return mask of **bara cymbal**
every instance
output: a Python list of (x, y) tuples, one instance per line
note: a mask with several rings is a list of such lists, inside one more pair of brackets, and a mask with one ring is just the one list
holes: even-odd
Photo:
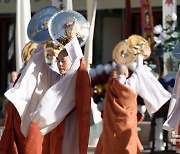
[(60, 45), (64, 45), (68, 43), (69, 41), (69, 37), (71, 34), (69, 33), (73, 32), (76, 35), (78, 40), (80, 44), (80, 46), (83, 46), (85, 43), (89, 35), (89, 23), (85, 18), (84, 16), (77, 12), (72, 10), (63, 10), (63, 11), (55, 13), (51, 18), (48, 25), (49, 33), (51, 37), (56, 43)]
[(129, 52), (127, 44), (127, 42), (128, 41), (124, 40), (120, 42), (115, 46), (115, 47), (112, 53), (112, 58), (115, 62), (119, 64), (123, 64), (127, 66), (130, 65), (134, 60), (135, 62), (136, 56), (131, 52)]
[(30, 59), (31, 56), (33, 51), (34, 51), (37, 46), (37, 44), (31, 41), (30, 41), (23, 47), (21, 55), (22, 57), (22, 61), (24, 62)]
[(50, 39), (51, 38), (49, 34), (48, 28), (48, 24), (49, 20), (53, 14), (57, 12), (59, 10), (56, 7), (52, 6), (48, 6), (46, 7), (45, 7), (36, 12), (32, 17), (28, 25), (27, 32), (27, 34), (30, 40), (36, 43), (42, 43)]
[(151, 53), (151, 49), (147, 40), (146, 40), (142, 37), (138, 35), (131, 35), (129, 38), (128, 36), (127, 43), (129, 51), (133, 53), (135, 55), (140, 54), (145, 58), (143, 58), (144, 60), (148, 58), (149, 58), (149, 57)]
[(177, 43), (175, 47), (172, 52), (175, 58), (180, 59), (180, 43)]

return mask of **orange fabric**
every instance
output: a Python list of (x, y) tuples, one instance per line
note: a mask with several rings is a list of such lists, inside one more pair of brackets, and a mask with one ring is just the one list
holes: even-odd
[(81, 61), (81, 64), (79, 69), (78, 70), (76, 85), (76, 107), (78, 115), (78, 120), (79, 146), (79, 150), (80, 154), (87, 154), (89, 137), (90, 125), (90, 121), (91, 97), (91, 84), (89, 75), (87, 71), (86, 66), (85, 60), (84, 57)]
[(5, 103), (6, 103), (6, 107), (3, 121), (3, 126), (5, 126), (7, 121), (8, 113), (7, 114), (8, 106), (8, 100), (5, 100), (4, 104)]
[(8, 102), (8, 115), (6, 124), (4, 132), (0, 141), (0, 153), (3, 154), (33, 154), (37, 154), (41, 153), (42, 149), (42, 143), (43, 137), (40, 132), (38, 126), (38, 124), (33, 122), (30, 126), (29, 129), (28, 134), (26, 138), (24, 137), (20, 130), (20, 123), (21, 121), (19, 115), (17, 111), (11, 102)]
[(65, 120), (54, 129), (50, 132), (44, 136), (43, 147), (43, 149), (42, 154), (61, 154), (62, 152), (62, 144), (63, 140), (64, 128)]
[(120, 83), (119, 81), (115, 79), (116, 77), (116, 73), (117, 72), (113, 71), (109, 79), (105, 99), (105, 103), (103, 115), (103, 129), (97, 146), (95, 152), (95, 154), (135, 154), (139, 151), (143, 149), (143, 148), (138, 137), (137, 126), (137, 95), (129, 88), (128, 88)]
[[(8, 101), (7, 98), (5, 104), (6, 102), (5, 116), (4, 114), (3, 126), (5, 126), (7, 121), (8, 115), (8, 111), (9, 111), (8, 107), (10, 106), (10, 108), (13, 106), (7, 104), (9, 104), (9, 99)], [(21, 73), (19, 73), (16, 80), (15, 81), (13, 86), (14, 86), (20, 77), (21, 75)], [(11, 108), (10, 110), (12, 110)], [(11, 112), (10, 111), (10, 113), (11, 113)]]
[(7, 102), (6, 109), (8, 109), (9, 114), (10, 113), (12, 113), (8, 115), (7, 120), (8, 122), (6, 124), (5, 129), (1, 138), (0, 143), (0, 153), (3, 154), (12, 154), (10, 153), (14, 154), (18, 153), (17, 148), (14, 142), (13, 130), (14, 130), (12, 126), (13, 126), (13, 119), (14, 119), (12, 115), (13, 115), (13, 105), (9, 102)]
[[(7, 113), (7, 120), (5, 120), (5, 129), (2, 137), (0, 143), (0, 154), (62, 154), (62, 148), (63, 136), (64, 132), (65, 120), (54, 129), (43, 137), (40, 131), (37, 123), (31, 123), (28, 132), (27, 138), (24, 137), (20, 130), (20, 126), (21, 120), (19, 115), (16, 109), (11, 102), (8, 102)], [(82, 59), (80, 67), (78, 70), (76, 85), (76, 108), (78, 113), (78, 117), (79, 147), (80, 154), (87, 154), (89, 134), (90, 124), (90, 109), (91, 87), (90, 78), (86, 69), (85, 59)]]
[[(44, 136), (43, 145), (43, 147), (42, 154), (61, 154), (62, 152), (62, 146), (64, 134), (65, 122), (66, 118), (59, 124), (59, 125), (50, 132)], [(66, 117), (69, 116), (72, 112), (73, 111), (75, 110), (73, 109)]]

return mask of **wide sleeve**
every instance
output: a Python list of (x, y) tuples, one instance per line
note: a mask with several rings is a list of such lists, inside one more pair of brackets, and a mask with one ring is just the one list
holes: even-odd
[(126, 80), (126, 77), (123, 75), (117, 75), (117, 79), (120, 83), (125, 84)]
[(77, 38), (76, 36), (75, 38), (73, 38), (68, 44), (67, 43), (65, 47), (67, 52), (68, 52), (68, 54), (73, 64), (76, 58), (77, 58), (81, 59), (83, 56), (83, 54)]
[[(50, 79), (51, 74), (52, 73), (48, 71), (48, 66), (47, 66), (43, 57), (44, 57), (44, 53), (42, 48), (39, 49), (41, 50), (37, 50), (36, 48), (36, 52), (34, 52), (32, 56), (23, 70), (20, 77), (16, 83), (13, 88), (12, 88), (6, 92), (5, 91), (5, 96), (11, 101), (16, 108), (20, 116), (22, 116), (24, 112), (34, 93), (38, 93), (38, 95), (43, 95), (43, 93), (46, 88), (50, 83), (51, 77)], [(39, 91), (36, 91), (36, 89), (39, 89)]]
[(160, 109), (160, 107), (164, 104), (170, 99), (171, 95), (160, 83), (155, 77), (146, 67), (142, 66), (141, 66), (136, 69), (135, 74), (137, 79), (136, 90), (138, 94), (142, 97), (146, 106), (148, 113), (151, 115)]

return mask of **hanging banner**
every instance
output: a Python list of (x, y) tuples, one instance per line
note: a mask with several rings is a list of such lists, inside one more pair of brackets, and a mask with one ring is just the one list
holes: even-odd
[(141, 0), (141, 23), (142, 31), (142, 35), (147, 41), (148, 39), (148, 41), (150, 45), (153, 41), (153, 21), (152, 8), (150, 3), (149, 0)]
[(163, 53), (163, 72), (164, 78), (167, 82), (168, 81), (172, 79), (175, 79), (176, 75), (176, 72), (177, 74), (179, 68), (180, 60), (174, 57), (172, 53), (173, 52), (167, 52)]
[(90, 24), (90, 32), (89, 37), (85, 46), (85, 50), (84, 54), (87, 66), (88, 72), (90, 69), (90, 65), (92, 64), (93, 56), (93, 42), (94, 32), (95, 22), (96, 14), (97, 4), (97, 0), (87, 0), (87, 17)]
[[(172, 53), (173, 52), (166, 52), (168, 53), (163, 53), (164, 69), (164, 76), (169, 79), (173, 78), (175, 79), (176, 72), (177, 72), (179, 68), (180, 60), (174, 57)], [(168, 21), (171, 21), (173, 17), (173, 13), (177, 14), (176, 13), (177, 8), (176, 1), (177, 0), (163, 0), (162, 3), (162, 10), (163, 10), (162, 14), (162, 18), (163, 28), (166, 29), (170, 27), (170, 24), (169, 26)], [(172, 26), (172, 31), (175, 28), (176, 22), (173, 23), (174, 26)]]
[(176, 0), (163, 0), (162, 3), (163, 14), (162, 12), (163, 16), (163, 22), (162, 20), (163, 24), (163, 27), (166, 28), (167, 28), (166, 21), (168, 21), (168, 18), (169, 20), (174, 12), (176, 14), (177, 7), (176, 2)]
[(29, 39), (27, 35), (27, 29), (29, 22), (31, 18), (31, 9), (30, 0), (25, 0), (27, 1), (21, 0), (17, 0), (16, 9), (16, 71), (19, 71), (21, 68), (23, 64), (22, 65), (21, 52), (22, 50), (25, 45), (25, 44), (29, 42)]

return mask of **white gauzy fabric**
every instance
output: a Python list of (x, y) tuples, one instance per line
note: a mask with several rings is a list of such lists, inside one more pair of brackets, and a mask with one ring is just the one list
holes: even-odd
[(65, 125), (63, 140), (62, 149), (62, 154), (79, 154), (79, 143), (78, 126), (78, 121), (77, 123), (78, 119), (77, 110), (75, 110), (66, 118)]
[(13, 88), (6, 92), (5, 95), (13, 104), (16, 108), (18, 112), (21, 117), (21, 130), (24, 136), (26, 137), (29, 126), (32, 121), (36, 121), (39, 123), (40, 130), (44, 136), (46, 134), (56, 127), (75, 106), (75, 87), (77, 70), (80, 65), (80, 60), (83, 56), (82, 51), (79, 45), (77, 38), (75, 38), (65, 46), (69, 56), (71, 57), (72, 65), (70, 69), (65, 76), (62, 77), (61, 75), (51, 70), (45, 62), (44, 58), (44, 50), (41, 48), (36, 49), (21, 75), (19, 79)]
[(125, 84), (126, 84), (126, 79), (125, 75), (120, 75), (122, 74), (118, 75), (117, 74), (117, 79), (120, 83)]
[(135, 73), (137, 76), (137, 84), (136, 86), (137, 92), (143, 99), (147, 109), (148, 113), (151, 115), (160, 109), (161, 106), (163, 105), (170, 99), (171, 95), (160, 83), (156, 78), (150, 71), (149, 69), (143, 66), (139, 66), (135, 72)]
[(171, 96), (171, 94), (166, 90), (164, 88), (151, 72), (147, 68), (142, 65), (144, 64), (139, 64), (134, 73), (132, 74), (130, 78), (128, 78), (124, 83), (124, 77), (123, 79), (121, 74), (121, 77), (120, 75), (118, 80), (123, 84), (130, 88), (136, 93), (142, 97), (146, 106), (148, 113), (151, 115), (155, 112), (159, 110), (159, 108), (169, 100)]
[(168, 131), (172, 131), (178, 128), (178, 126), (180, 122), (180, 70), (179, 70), (176, 76), (175, 84), (173, 90), (171, 99), (169, 107), (167, 119), (163, 125), (163, 129), (167, 130)]

